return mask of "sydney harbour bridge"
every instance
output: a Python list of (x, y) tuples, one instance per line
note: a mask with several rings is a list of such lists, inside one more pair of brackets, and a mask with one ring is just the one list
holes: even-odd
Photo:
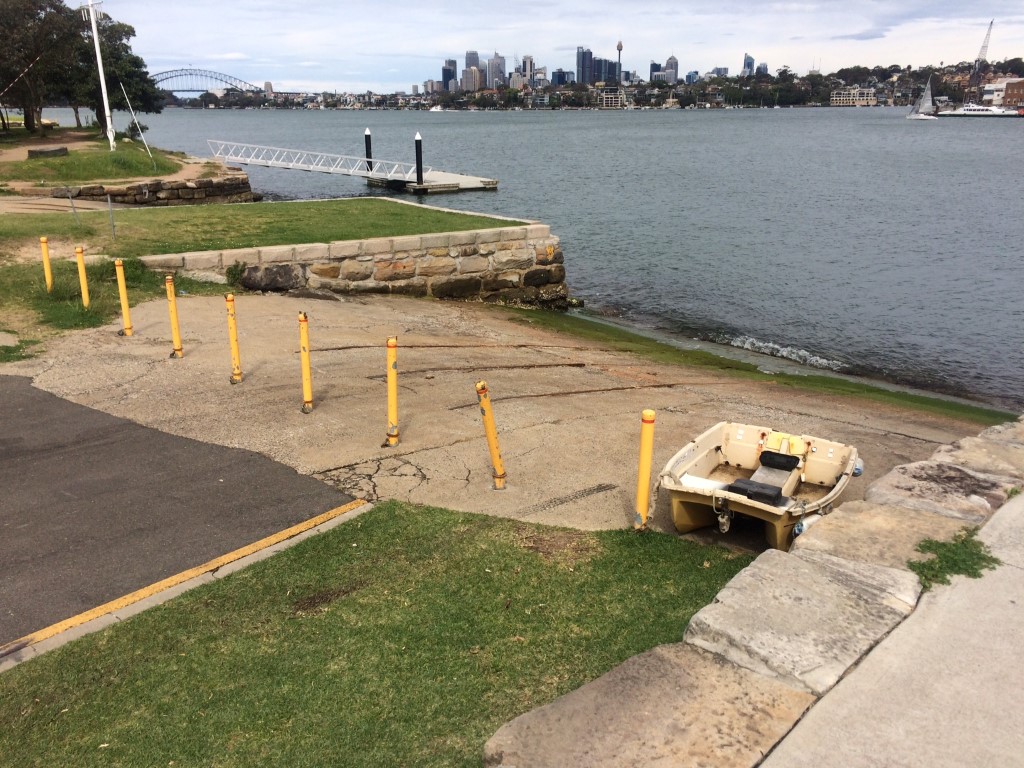
[(162, 90), (177, 93), (196, 93), (200, 94), (212, 91), (216, 89), (231, 88), (245, 92), (256, 92), (263, 93), (264, 88), (226, 74), (202, 69), (189, 68), (172, 70), (158, 73), (151, 76), (155, 84)]

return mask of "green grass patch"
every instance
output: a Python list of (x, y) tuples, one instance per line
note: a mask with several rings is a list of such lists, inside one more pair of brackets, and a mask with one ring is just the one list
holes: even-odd
[(869, 383), (821, 375), (764, 374), (752, 364), (719, 356), (702, 350), (683, 350), (671, 345), (613, 325), (589, 319), (584, 316), (530, 310), (508, 309), (511, 316), (521, 323), (556, 331), (601, 344), (617, 351), (630, 352), (657, 363), (710, 368), (750, 380), (771, 381), (781, 386), (832, 395), (855, 397), (897, 407), (927, 412), (989, 426), (1016, 419), (1016, 414), (994, 408), (876, 387)]
[[(21, 307), (33, 310), (45, 324), (58, 329), (77, 329), (101, 326), (120, 316), (120, 302), (113, 260), (104, 260), (86, 267), (90, 306), (86, 310), (82, 305), (82, 293), (76, 263), (64, 261), (52, 262), (53, 286), (51, 292), (47, 293), (42, 267), (37, 264), (15, 264), (0, 267), (0, 303), (7, 307)], [(124, 264), (126, 284), (130, 305), (166, 295), (163, 274), (146, 269), (138, 259), (125, 259)], [(218, 295), (226, 292), (224, 286), (178, 277), (175, 281), (175, 288), (180, 292), (202, 295)], [(28, 347), (22, 349), (28, 357)]]
[(572, 531), (392, 502), (257, 565), (22, 665), (0, 676), (0, 754), (17, 755), (20, 765), (96, 765), (479, 766), (484, 742), (502, 723), (594, 679), (631, 656), (664, 642), (679, 642), (686, 623), (751, 558), (657, 533)]
[(152, 159), (142, 145), (119, 145), (114, 152), (109, 151), (109, 144), (87, 149), (77, 149), (65, 156), (28, 159), (23, 161), (0, 163), (0, 181), (41, 182), (46, 185), (90, 182), (98, 180), (113, 181), (142, 177), (148, 178), (175, 173), (181, 167), (181, 163), (163, 151), (154, 150)]
[(944, 542), (928, 539), (921, 542), (916, 548), (918, 552), (935, 555), (925, 561), (909, 561), (907, 566), (917, 574), (925, 591), (929, 590), (936, 584), (949, 584), (950, 575), (963, 575), (973, 578), (980, 578), (983, 570), (992, 569), (1001, 564), (1000, 560), (991, 554), (986, 545), (976, 538), (978, 528), (964, 528), (955, 535), (952, 541)]
[(243, 205), (178, 206), (163, 208), (135, 208), (114, 210), (117, 238), (111, 238), (109, 215), (107, 211), (79, 212), (77, 221), (70, 213), (5, 215), (3, 231), (0, 235), (0, 255), (24, 246), (38, 248), (38, 237), (89, 240), (91, 252), (124, 258), (158, 254), (365, 239), (513, 226), (523, 223), (453, 212), (429, 209), (378, 199), (348, 199)]
[(21, 339), (15, 346), (0, 346), (0, 363), (13, 362), (31, 358), (33, 355), (33, 347), (40, 343), (36, 340)]

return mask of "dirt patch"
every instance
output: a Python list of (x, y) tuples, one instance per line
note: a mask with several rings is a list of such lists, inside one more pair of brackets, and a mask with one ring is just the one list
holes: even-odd
[(1006, 500), (1005, 490), (999, 483), (976, 476), (953, 464), (937, 464), (920, 467), (901, 468), (902, 473), (920, 482), (929, 483), (966, 498), (975, 495), (986, 500), (993, 509), (998, 509)]
[(546, 561), (559, 561), (572, 565), (589, 560), (601, 551), (592, 534), (583, 531), (559, 530), (538, 532), (521, 528), (517, 536), (520, 547), (537, 553)]
[(325, 612), (329, 605), (357, 591), (365, 586), (365, 582), (355, 582), (346, 586), (320, 591), (294, 602), (292, 612), (294, 616), (309, 616)]

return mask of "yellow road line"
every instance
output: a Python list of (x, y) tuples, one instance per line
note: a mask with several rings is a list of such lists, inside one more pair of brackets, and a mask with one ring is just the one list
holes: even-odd
[(358, 499), (350, 503), (334, 509), (203, 564), (160, 581), (57, 623), (0, 647), (0, 657), (9, 648), (30, 646), (105, 615), (112, 613), (204, 574), (215, 571), (231, 563), (298, 535), (366, 504), (364, 500)]

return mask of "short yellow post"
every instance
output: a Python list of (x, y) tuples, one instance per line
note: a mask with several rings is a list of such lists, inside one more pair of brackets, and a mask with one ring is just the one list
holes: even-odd
[(90, 300), (83, 248), (81, 247), (76, 247), (75, 252), (81, 289), (83, 308), (88, 309), (90, 304)]
[(229, 381), (233, 384), (240, 383), (243, 379), (237, 333), (237, 327), (234, 296), (231, 292), (225, 295), (228, 322), (229, 340), (231, 353), (232, 367), (232, 373)]
[(485, 433), (493, 469), (494, 489), (501, 490), (505, 488), (506, 475), (500, 451), (492, 406), (486, 381), (480, 381), (475, 385), (484, 425)]
[(175, 291), (172, 274), (165, 277), (165, 284), (168, 302), (172, 336), (173, 349), (170, 358), (182, 358), (183, 354), (181, 338), (179, 328)]
[(44, 236), (39, 238), (41, 247), (42, 259), (46, 289), (48, 293), (52, 292), (53, 281), (52, 272), (49, 256), (48, 241), (47, 237)]
[(119, 293), (123, 324), (123, 328), (119, 335), (129, 337), (133, 335), (133, 329), (131, 321), (130, 310), (122, 259), (116, 259), (114, 263)]
[(655, 410), (645, 409), (642, 413), (642, 418), (639, 463), (634, 524), (635, 529), (642, 530), (646, 528), (649, 508), (655, 421)]
[(301, 411), (309, 414), (313, 408), (313, 400), (311, 379), (310, 348), (307, 316), (303, 311), (298, 314), (299, 326), (300, 348), (302, 379), (303, 403)]
[(389, 337), (386, 344), (387, 350), (386, 354), (387, 368), (387, 416), (388, 424), (386, 441), (382, 447), (392, 447), (399, 444), (398, 408), (397, 359), (397, 337)]

